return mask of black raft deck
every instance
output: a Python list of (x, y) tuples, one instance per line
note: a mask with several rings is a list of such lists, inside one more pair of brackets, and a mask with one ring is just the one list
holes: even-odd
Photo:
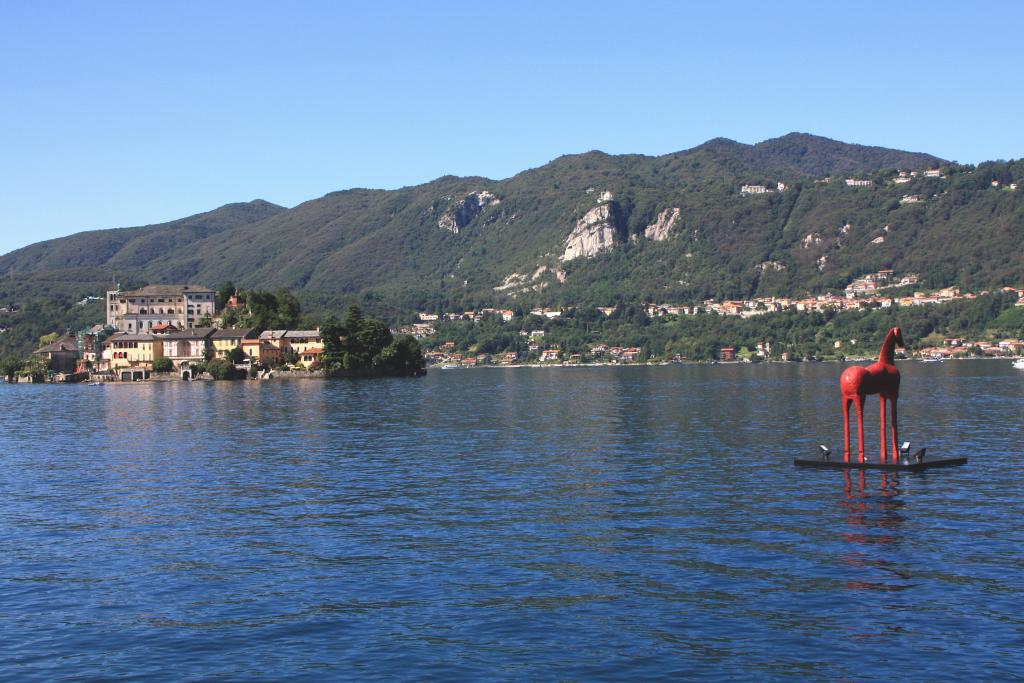
[(817, 459), (794, 459), (794, 466), (824, 469), (839, 469), (874, 470), (920, 472), (928, 469), (963, 465), (968, 462), (968, 457), (963, 457), (936, 459), (928, 459), (923, 457), (923, 452), (919, 451), (912, 456), (902, 458), (897, 462), (861, 462), (853, 460), (848, 462), (842, 459), (832, 460), (823, 458)]

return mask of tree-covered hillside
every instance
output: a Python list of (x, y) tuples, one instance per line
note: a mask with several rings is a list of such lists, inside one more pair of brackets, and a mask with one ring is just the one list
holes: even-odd
[[(567, 156), (501, 181), (446, 176), (425, 184), (391, 191), (356, 189), (332, 193), (287, 210), (264, 202), (230, 205), (209, 213), (158, 226), (89, 232), (36, 244), (0, 257), (0, 302), (22, 304), (97, 295), (114, 280), (124, 284), (190, 282), (214, 286), (229, 280), (245, 288), (294, 289), (310, 311), (338, 310), (355, 302), (373, 314), (395, 322), (417, 309), (475, 308), (490, 305), (608, 305), (649, 301), (680, 303), (771, 294), (794, 295), (843, 287), (856, 276), (884, 268), (921, 275), (923, 286), (959, 285), (972, 289), (1024, 282), (1024, 262), (1018, 251), (1024, 231), (1024, 191), (1009, 187), (1024, 180), (1023, 162), (989, 162), (976, 167), (951, 164), (930, 155), (856, 145), (796, 133), (750, 146), (719, 138), (685, 151), (654, 157), (593, 152)], [(848, 186), (847, 178), (872, 182), (868, 186)], [(941, 177), (925, 177), (927, 169), (940, 169)], [(898, 170), (918, 172), (900, 179)]]

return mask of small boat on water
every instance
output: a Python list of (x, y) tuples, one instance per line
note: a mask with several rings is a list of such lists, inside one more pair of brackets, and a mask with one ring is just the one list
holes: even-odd
[(1024, 370), (1024, 358), (1018, 358), (1013, 362), (1012, 366), (1017, 369)]
[(940, 357), (923, 357), (920, 362), (927, 363), (933, 363), (937, 362), (940, 363), (944, 360)]

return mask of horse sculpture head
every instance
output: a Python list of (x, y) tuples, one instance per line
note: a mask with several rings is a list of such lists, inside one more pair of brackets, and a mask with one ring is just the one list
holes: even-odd
[(894, 338), (895, 345), (901, 348), (905, 348), (905, 344), (902, 335), (900, 327), (893, 327), (890, 331)]

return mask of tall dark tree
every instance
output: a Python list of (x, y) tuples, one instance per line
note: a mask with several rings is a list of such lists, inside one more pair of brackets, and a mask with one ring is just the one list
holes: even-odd
[(231, 296), (235, 294), (235, 286), (231, 281), (227, 281), (219, 287), (216, 293), (216, 307), (218, 311), (222, 310)]

